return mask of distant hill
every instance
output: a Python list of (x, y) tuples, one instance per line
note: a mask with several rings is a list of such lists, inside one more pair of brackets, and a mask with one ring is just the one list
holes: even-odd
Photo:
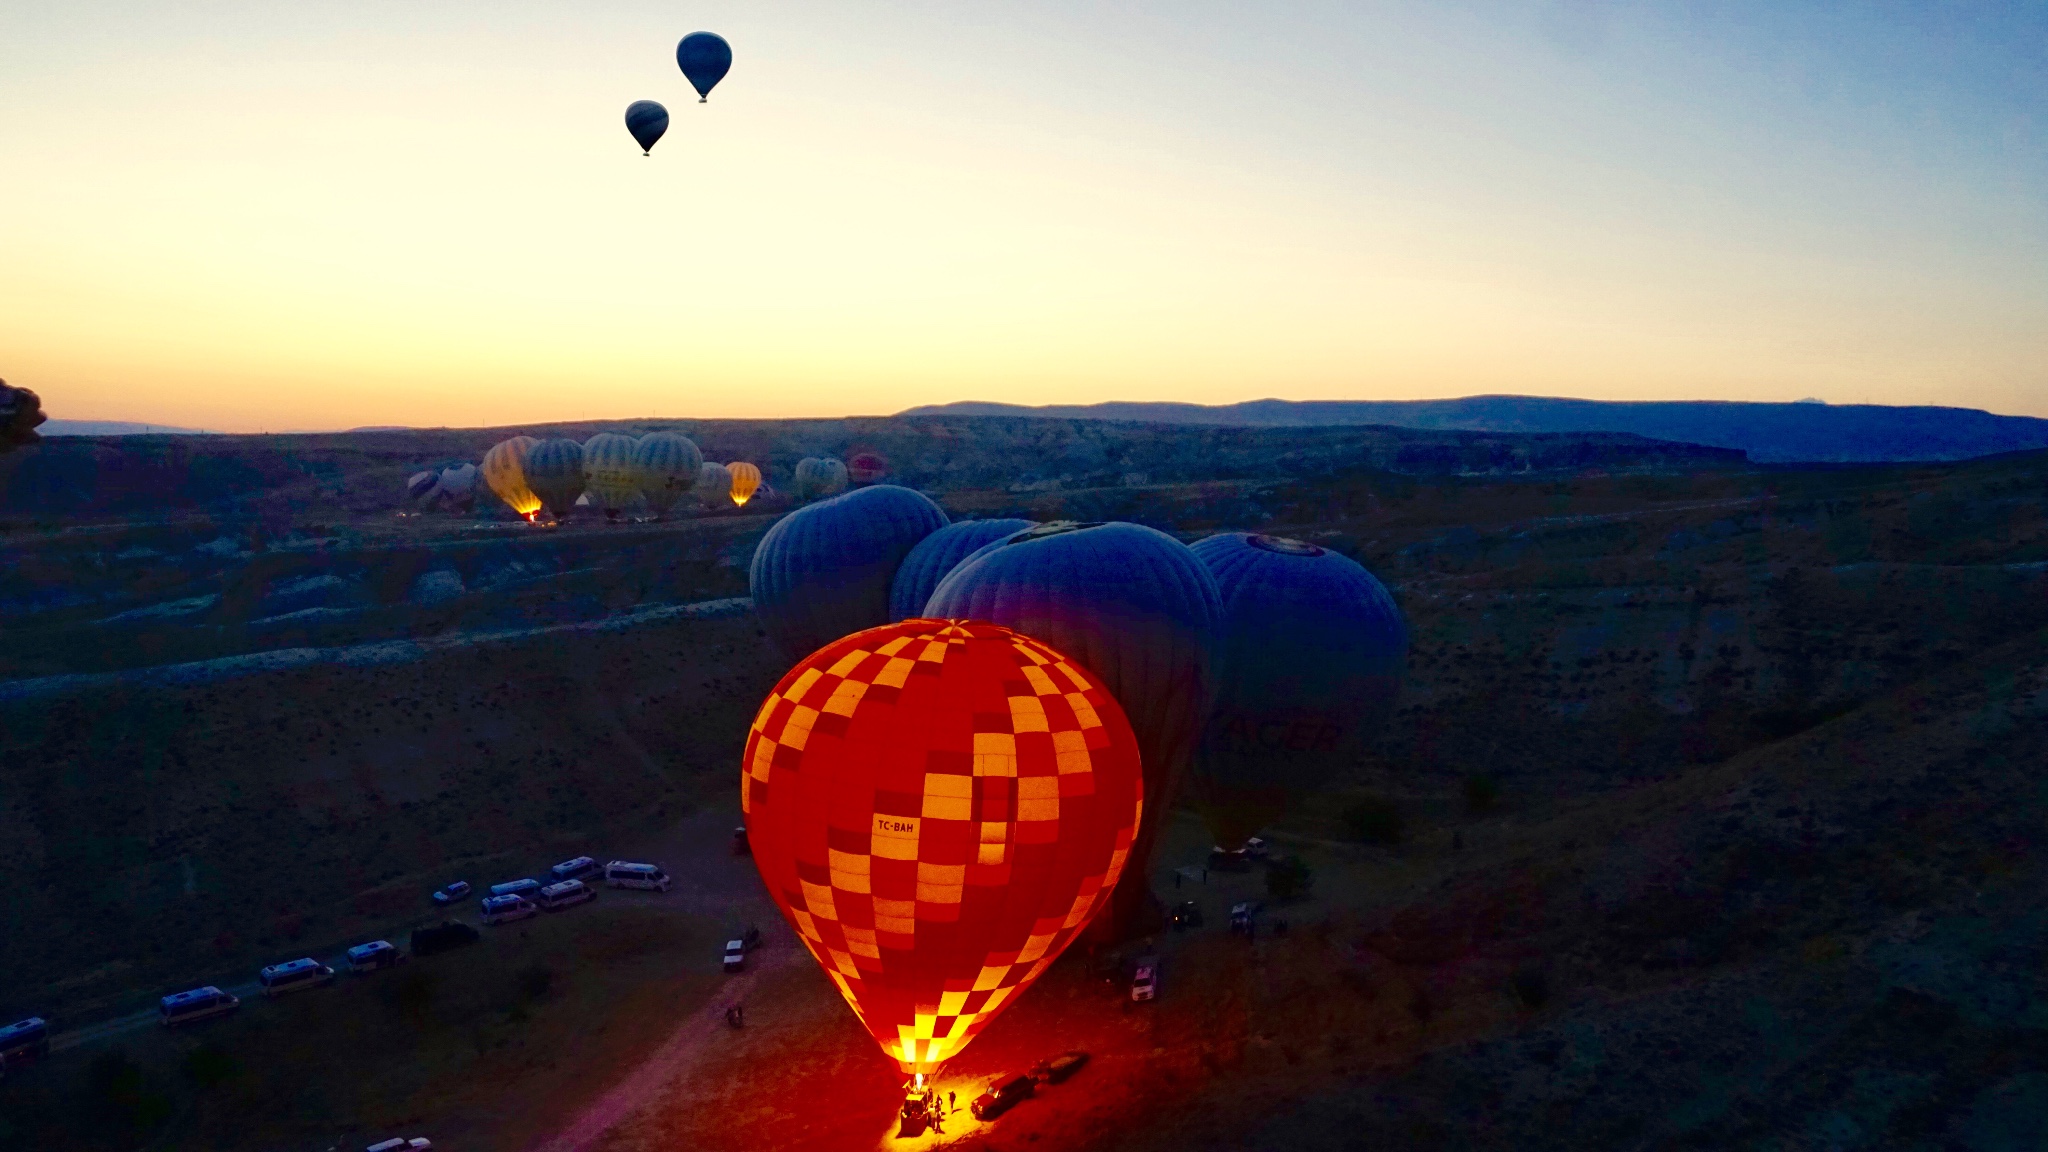
[(1159, 402), (1122, 402), (1034, 407), (975, 401), (911, 408), (900, 416), (1027, 416), (1266, 427), (1379, 424), (1418, 429), (1548, 433), (1615, 432), (1745, 451), (1756, 462), (1862, 462), (1950, 460), (2048, 447), (2048, 420), (1958, 408), (1701, 401), (1619, 402), (1520, 396), (1478, 396), (1446, 400), (1398, 401), (1290, 401), (1269, 399), (1217, 406)]
[(81, 436), (117, 436), (159, 434), (192, 435), (210, 434), (201, 429), (125, 421), (74, 420), (51, 419), (37, 430), (46, 437)]

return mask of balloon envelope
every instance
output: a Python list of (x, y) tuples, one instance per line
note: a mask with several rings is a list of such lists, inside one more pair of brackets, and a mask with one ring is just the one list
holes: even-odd
[(732, 480), (731, 473), (724, 464), (712, 461), (705, 463), (700, 467), (696, 490), (701, 499), (715, 507), (729, 498)]
[(1367, 569), (1347, 557), (1301, 541), (1241, 532), (1209, 536), (1191, 549), (1216, 579), (1223, 606), (1218, 632), (1218, 693), (1190, 774), (1192, 792), (1220, 846), (1235, 849), (1281, 813), (1289, 797), (1319, 788), (1356, 759), (1361, 743), (1392, 710), (1405, 662), (1407, 630), (1389, 592)]
[(889, 594), (898, 566), (919, 541), (947, 524), (946, 513), (921, 493), (894, 486), (874, 486), (808, 505), (780, 519), (761, 540), (750, 565), (750, 590), (762, 625), (786, 657), (796, 660), (840, 636), (889, 622)]
[(895, 621), (924, 615), (926, 602), (941, 580), (963, 559), (983, 546), (1035, 525), (1032, 521), (1020, 519), (962, 520), (937, 530), (920, 541), (906, 557), (893, 579), (890, 597), (890, 620)]
[(667, 512), (679, 498), (695, 487), (703, 463), (701, 452), (692, 440), (676, 432), (662, 431), (642, 436), (634, 449), (634, 472), (637, 485), (650, 508), (658, 514)]
[(732, 61), (731, 47), (723, 38), (714, 33), (699, 31), (688, 35), (679, 42), (676, 53), (678, 66), (700, 95), (700, 102), (707, 100), (709, 91), (729, 72)]
[(851, 481), (857, 485), (865, 485), (877, 483), (888, 475), (889, 467), (887, 459), (879, 453), (871, 451), (862, 451), (854, 454), (847, 460), (846, 464)]
[(534, 445), (526, 454), (524, 468), (527, 483), (549, 513), (558, 519), (565, 519), (585, 489), (582, 445), (572, 439), (552, 438)]
[(529, 518), (541, 508), (541, 501), (528, 484), (524, 472), (525, 456), (537, 442), (531, 437), (519, 436), (497, 443), (485, 454), (480, 469), (484, 480), (494, 493), (518, 514)]
[(799, 463), (794, 474), (794, 487), (797, 498), (804, 501), (820, 499), (838, 494), (848, 487), (848, 476), (846, 466), (836, 458), (817, 458), (807, 457)]
[(616, 433), (598, 433), (583, 444), (583, 464), (585, 485), (593, 503), (604, 511), (608, 517), (615, 518), (640, 492), (635, 466), (636, 439)]
[(1143, 912), (1151, 900), (1146, 872), (1161, 813), (1169, 807), (1207, 715), (1213, 690), (1212, 653), (1220, 605), (1215, 582), (1201, 562), (1179, 541), (1153, 529), (1129, 523), (1083, 524), (1063, 522), (1036, 526), (980, 548), (945, 575), (925, 606), (924, 615), (987, 620), (1033, 635), (1067, 653), (1103, 680), (1129, 716), (1143, 756), (1148, 814), (1134, 846), (1133, 867), (1103, 927), (1118, 937), (1145, 928)]
[(1125, 868), (1145, 804), (1136, 740), (1111, 692), (1080, 664), (1030, 637), (981, 622), (917, 619), (857, 633), (829, 644), (787, 672), (758, 712), (747, 739), (740, 780), (748, 844), (771, 897), (881, 1047), (907, 1073), (929, 1073), (958, 1052), (1052, 964), (1102, 906)]
[(420, 501), (432, 494), (439, 482), (440, 474), (437, 470), (429, 469), (411, 474), (405, 485), (407, 498), (414, 501)]
[(744, 506), (761, 486), (761, 473), (757, 466), (747, 462), (732, 462), (726, 466), (731, 478), (729, 493), (730, 497), (735, 506)]
[(633, 138), (643, 149), (643, 155), (651, 153), (651, 149), (667, 130), (669, 119), (665, 106), (655, 101), (641, 100), (628, 105), (625, 115), (625, 124)]

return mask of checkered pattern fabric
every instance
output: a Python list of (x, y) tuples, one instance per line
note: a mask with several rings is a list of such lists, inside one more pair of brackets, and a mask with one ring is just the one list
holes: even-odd
[(930, 1072), (958, 1051), (1055, 960), (1108, 898), (1126, 862), (1142, 811), (1142, 772), (1135, 738), (1118, 704), (1091, 673), (1035, 639), (996, 625), (960, 620), (914, 619), (854, 634), (824, 647), (787, 673), (757, 713), (743, 756), (742, 799), (750, 845), (772, 897), (871, 1033), (905, 1073)]

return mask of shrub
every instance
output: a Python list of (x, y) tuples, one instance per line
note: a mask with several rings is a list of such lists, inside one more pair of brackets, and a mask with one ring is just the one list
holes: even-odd
[(1367, 843), (1392, 845), (1400, 843), (1403, 833), (1403, 817), (1399, 808), (1391, 799), (1372, 795), (1354, 803), (1342, 813), (1342, 819), (1354, 837)]
[(1313, 884), (1313, 873), (1298, 856), (1288, 856), (1275, 861), (1269, 867), (1266, 874), (1266, 886), (1269, 896), (1276, 901), (1287, 901), (1305, 893)]
[(1492, 777), (1484, 774), (1475, 774), (1467, 777), (1464, 783), (1464, 800), (1467, 812), (1473, 814), (1482, 814), (1495, 809), (1499, 798), (1499, 784)]

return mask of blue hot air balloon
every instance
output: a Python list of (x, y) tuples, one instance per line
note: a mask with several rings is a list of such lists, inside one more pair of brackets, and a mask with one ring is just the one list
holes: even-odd
[(1191, 549), (1215, 578), (1222, 600), (1216, 699), (1190, 772), (1191, 791), (1219, 845), (1234, 849), (1279, 815), (1291, 798), (1320, 787), (1356, 759), (1362, 741), (1391, 714), (1405, 663), (1408, 636), (1400, 612), (1385, 587), (1358, 562), (1310, 543), (1236, 531), (1199, 540)]
[(710, 91), (729, 71), (732, 61), (731, 47), (721, 36), (708, 32), (700, 31), (691, 33), (679, 42), (676, 53), (678, 66), (700, 95), (700, 102), (706, 102)]
[(655, 101), (641, 100), (628, 105), (625, 115), (625, 124), (633, 138), (643, 149), (643, 155), (651, 154), (651, 149), (667, 130), (669, 119), (665, 106)]
[(1099, 938), (1119, 938), (1147, 929), (1151, 849), (1208, 714), (1212, 688), (1212, 653), (1220, 603), (1214, 578), (1186, 546), (1160, 531), (1129, 523), (1082, 524), (1064, 522), (1035, 526), (987, 545), (960, 562), (938, 585), (924, 609), (927, 616), (977, 619), (1002, 624), (1038, 639), (1077, 660), (1100, 677), (1122, 705), (1137, 737), (1144, 767), (1145, 813), (1109, 912), (1092, 930)]
[(919, 541), (948, 524), (946, 514), (923, 494), (897, 486), (877, 485), (808, 505), (782, 518), (763, 536), (750, 565), (750, 588), (758, 618), (784, 655), (794, 661), (847, 634), (890, 622), (889, 593), (898, 567)]
[(1033, 521), (1020, 519), (965, 520), (951, 524), (924, 538), (910, 552), (896, 572), (890, 595), (890, 622), (921, 616), (933, 590), (960, 561), (983, 546), (1035, 525)]

